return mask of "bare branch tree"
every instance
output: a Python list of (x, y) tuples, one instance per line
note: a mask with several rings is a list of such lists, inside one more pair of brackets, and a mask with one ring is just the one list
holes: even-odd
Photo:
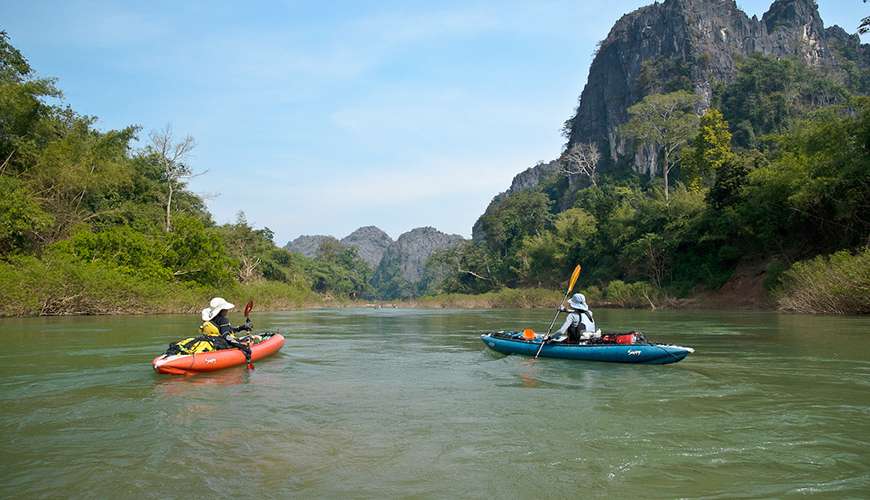
[[(861, 19), (858, 29), (859, 34), (865, 34), (870, 32), (870, 16)], [(867, 3), (867, 0), (862, 0), (866, 3)]]
[(593, 185), (597, 187), (597, 167), (600, 160), (601, 156), (595, 143), (582, 143), (575, 145), (563, 154), (560, 163), (560, 170), (567, 175), (582, 175), (588, 177)]
[(256, 256), (249, 256), (242, 254), (240, 258), (240, 267), (238, 273), (239, 280), (243, 283), (254, 281), (259, 275), (256, 270), (261, 263), (261, 259)]
[(2, 174), (13, 155), (15, 153), (15, 149), (13, 149), (6, 158), (0, 167), (0, 174)]
[(194, 174), (186, 160), (196, 145), (193, 137), (188, 135), (176, 143), (170, 126), (168, 124), (163, 130), (150, 132), (150, 138), (151, 142), (150, 147), (152, 151), (156, 156), (167, 182), (167, 193), (165, 223), (165, 232), (171, 231), (171, 220), (172, 200), (175, 190), (183, 187), (184, 182), (198, 174)]
[(668, 177), (673, 165), (673, 158), (677, 157), (678, 151), (696, 134), (700, 118), (694, 110), (700, 100), (697, 95), (684, 91), (678, 91), (673, 93), (648, 95), (638, 103), (631, 106), (628, 110), (630, 120), (620, 128), (623, 134), (642, 143), (654, 145), (663, 154), (662, 173), (664, 183), (665, 199), (669, 201), (669, 184)]

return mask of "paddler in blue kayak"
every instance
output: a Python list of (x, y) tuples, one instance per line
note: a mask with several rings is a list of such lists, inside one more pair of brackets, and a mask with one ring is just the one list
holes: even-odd
[(575, 293), (568, 301), (569, 308), (560, 307), (560, 312), (568, 312), (566, 319), (560, 329), (554, 333), (550, 341), (555, 342), (579, 343), (582, 340), (588, 340), (593, 338), (600, 337), (600, 331), (597, 330), (592, 314), (587, 303), (584, 295), (580, 293)]
[(253, 326), (249, 318), (241, 327), (232, 327), (226, 313), (236, 307), (219, 296), (210, 300), (209, 307), (202, 310), (201, 316), (203, 323), (200, 328), (203, 334), (215, 338), (212, 343), (217, 349), (238, 348), (244, 353), (248, 368), (253, 368), (251, 361), (251, 351), (249, 345), (238, 340), (233, 334), (242, 331), (251, 331)]

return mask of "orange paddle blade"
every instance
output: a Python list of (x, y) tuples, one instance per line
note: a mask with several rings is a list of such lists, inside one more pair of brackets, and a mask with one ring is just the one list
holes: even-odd
[(570, 294), (573, 289), (580, 274), (581, 270), (581, 266), (578, 264), (572, 273), (568, 289)]

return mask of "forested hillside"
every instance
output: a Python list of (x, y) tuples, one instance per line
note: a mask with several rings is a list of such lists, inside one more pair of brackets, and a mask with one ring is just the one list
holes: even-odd
[(665, 0), (623, 15), (599, 46), (575, 112), (564, 124), (565, 146), (559, 157), (517, 174), (509, 190), (496, 196), (475, 224), (471, 241), (430, 228), (416, 228), (394, 240), (375, 227), (361, 228), (343, 240), (325, 236), (304, 236), (279, 249), (269, 228), (253, 228), (241, 212), (234, 224), (217, 225), (187, 183), (202, 170), (189, 160), (196, 141), (170, 129), (146, 131), (136, 126), (105, 131), (64, 103), (58, 82), (38, 76), (4, 33), (0, 35), (0, 213), (0, 315), (67, 314), (197, 310), (211, 294), (254, 299), (265, 307), (286, 307), (354, 299), (404, 299), (451, 294), (476, 295), (466, 303), (498, 305), (500, 290), (512, 305), (529, 306), (549, 293), (509, 289), (559, 289), (576, 263), (584, 265), (582, 287), (592, 300), (625, 306), (655, 307), (682, 298), (705, 298), (724, 306), (738, 305), (824, 313), (870, 313), (870, 67), (870, 47), (838, 26), (825, 27), (813, 0), (776, 0), (761, 19), (747, 17), (733, 0)]
[(195, 140), (174, 135), (171, 129), (147, 132), (134, 125), (121, 130), (99, 131), (94, 125), (97, 118), (81, 115), (65, 104), (57, 81), (39, 77), (3, 32), (0, 36), (0, 189), (4, 194), (0, 199), (0, 315), (64, 314), (177, 311), (197, 311), (211, 295), (254, 299), (263, 307), (284, 307), (359, 296), (368, 290), (366, 267), (352, 248), (326, 249), (312, 259), (275, 247), (271, 230), (252, 228), (241, 213), (235, 224), (215, 225), (201, 198), (187, 190), (186, 183), (198, 170), (187, 162)]
[(479, 293), (507, 287), (560, 287), (576, 262), (584, 264), (584, 285), (591, 295), (615, 304), (647, 306), (672, 298), (716, 292), (748, 272), (765, 289), (751, 301), (763, 308), (777, 300), (784, 310), (870, 313), (870, 272), (867, 265), (870, 232), (870, 101), (865, 97), (870, 79), (870, 49), (838, 27), (824, 28), (814, 3), (808, 0), (777, 0), (761, 21), (747, 18), (732, 1), (670, 0), (634, 11), (620, 19), (598, 51), (575, 115), (566, 124), (567, 145), (558, 160), (542, 163), (517, 176), (509, 191), (496, 197), (474, 226), (474, 241), (435, 255), (428, 264), (446, 277), (430, 283), (429, 293)]

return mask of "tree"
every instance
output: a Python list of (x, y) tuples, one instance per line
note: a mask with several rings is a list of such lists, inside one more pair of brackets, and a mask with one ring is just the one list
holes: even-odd
[(43, 102), (43, 98), (48, 97), (60, 98), (63, 94), (54, 86), (54, 80), (35, 78), (32, 69), (23, 55), (10, 43), (6, 32), (0, 30), (0, 111), (0, 173), (23, 169), (26, 163), (32, 163), (31, 155), (35, 152), (37, 144), (43, 143), (54, 132), (55, 126), (38, 126), (48, 117), (57, 118), (55, 110)]
[(455, 247), (436, 251), (426, 261), (422, 280), (420, 284), (421, 290), (426, 293), (481, 293), (498, 288), (500, 284), (495, 277), (494, 270), (499, 267), (495, 257), (484, 244), (467, 241)]
[(719, 172), (724, 166), (732, 164), (735, 160), (735, 156), (731, 148), (731, 133), (721, 112), (715, 108), (709, 108), (701, 118), (699, 130), (690, 147), (684, 148), (681, 163), (681, 172), (687, 184), (696, 189), (712, 185)]
[(313, 281), (313, 289), (320, 292), (332, 292), (355, 299), (373, 295), (373, 289), (369, 283), (372, 276), (372, 271), (369, 265), (359, 257), (357, 248), (352, 246), (346, 246), (335, 240), (327, 239), (320, 244), (315, 258), (310, 269)]
[(273, 246), (271, 230), (255, 231), (249, 224), (243, 211), (238, 211), (236, 218), (236, 223), (225, 227), (227, 245), (233, 255), (239, 262), (239, 268), (237, 273), (239, 281), (243, 283), (256, 280), (261, 274), (257, 271), (262, 262), (260, 254)]
[(581, 175), (588, 177), (593, 186), (597, 186), (597, 167), (600, 160), (600, 155), (596, 143), (580, 144), (575, 145), (563, 154), (560, 160), (560, 168), (562, 172), (568, 175)]
[(660, 151), (663, 157), (662, 171), (666, 201), (668, 197), (669, 184), (668, 177), (672, 166), (672, 159), (696, 132), (699, 120), (694, 108), (699, 104), (699, 97), (687, 91), (679, 91), (667, 94), (656, 94), (650, 95), (628, 109), (630, 119), (622, 128), (623, 133), (629, 137), (646, 144), (652, 145), (656, 151)]
[(194, 176), (193, 171), (186, 161), (195, 146), (195, 142), (192, 136), (186, 136), (179, 142), (175, 142), (171, 126), (167, 125), (163, 130), (150, 132), (150, 148), (162, 170), (167, 187), (167, 195), (165, 209), (165, 221), (164, 228), (166, 232), (170, 232), (172, 228), (171, 215), (172, 200), (174, 191), (184, 187), (184, 182)]
[(164, 254), (165, 266), (171, 269), (175, 278), (182, 281), (192, 281), (209, 286), (223, 286), (233, 282), (233, 270), (237, 268), (237, 264), (228, 251), (219, 233), (214, 228), (208, 227), (198, 218), (180, 213), (175, 222), (176, 231), (165, 233), (166, 247)]
[(527, 190), (513, 193), (493, 204), (481, 218), (479, 222), (490, 250), (502, 257), (512, 255), (526, 236), (536, 234), (545, 229), (551, 220), (550, 207), (550, 200), (547, 195), (538, 191)]
[(51, 225), (53, 218), (42, 209), (32, 192), (17, 179), (0, 174), (0, 189), (4, 194), (0, 199), (0, 254), (7, 255), (15, 252), (31, 250), (35, 246), (34, 242), (38, 237), (40, 232)]
[(597, 221), (593, 215), (581, 208), (571, 208), (559, 214), (554, 222), (552, 230), (525, 238), (519, 252), (520, 262), (517, 267), (525, 283), (540, 286), (557, 284), (563, 275), (578, 261), (588, 262), (592, 254), (591, 249), (597, 230)]

